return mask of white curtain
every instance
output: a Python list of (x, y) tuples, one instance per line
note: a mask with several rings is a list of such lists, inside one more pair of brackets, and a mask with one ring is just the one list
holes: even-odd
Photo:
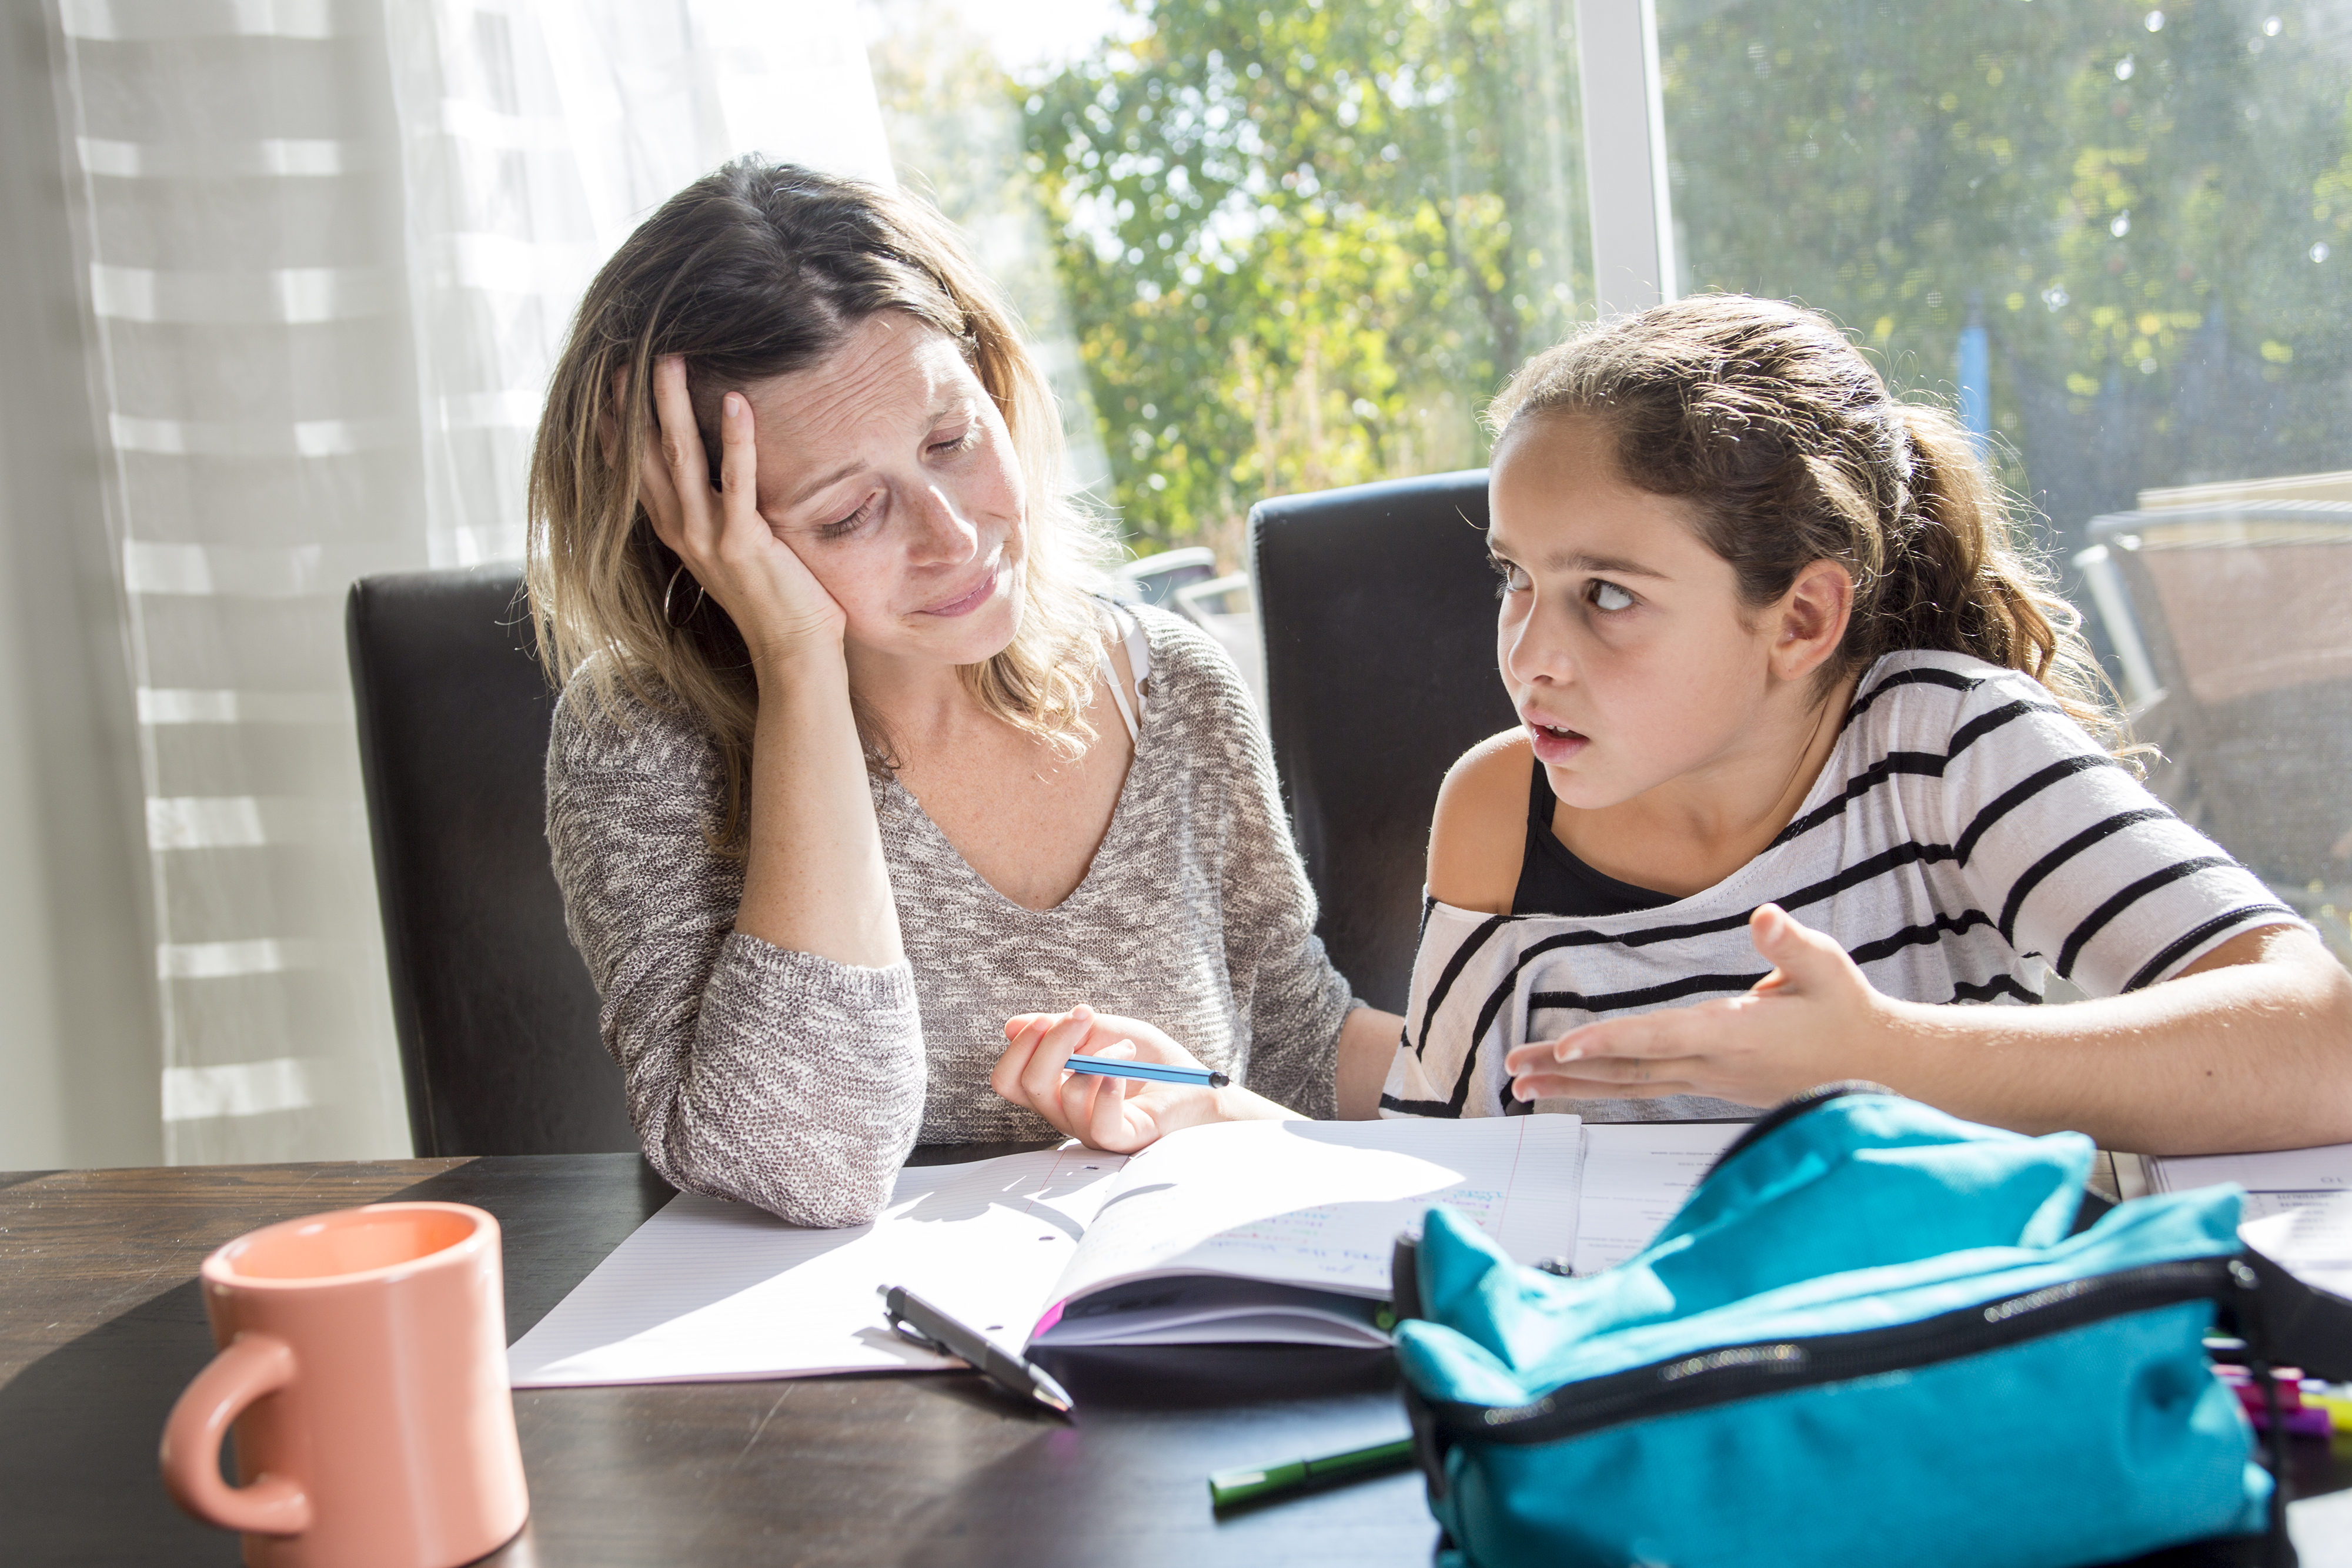
[(407, 1152), (341, 637), (343, 591), (359, 574), (520, 557), (525, 458), (545, 377), (572, 301), (602, 256), (662, 198), (730, 155), (751, 150), (884, 180), (890, 170), (864, 51), (848, 7), (787, 0), (51, 0), (68, 204), (86, 287), (93, 417), (105, 455), (106, 522), (136, 701), (163, 1043), (163, 1156), (172, 1163), (370, 1156)]

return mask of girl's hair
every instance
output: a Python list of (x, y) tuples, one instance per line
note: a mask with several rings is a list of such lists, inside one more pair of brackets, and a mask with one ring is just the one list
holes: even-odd
[(1734, 568), (1743, 601), (1756, 609), (1780, 599), (1803, 568), (1821, 559), (1842, 563), (1854, 580), (1853, 612), (1838, 656), (1822, 672), (1822, 690), (1889, 651), (1927, 649), (1961, 653), (2030, 674), (2104, 745), (2117, 745), (2124, 728), (2073, 607), (2060, 598), (1969, 434), (1942, 409), (1895, 400), (1874, 369), (1825, 316), (1781, 302), (1736, 295), (1705, 295), (1591, 325), (1525, 364), (1491, 404), (1486, 418), (1496, 435), (1540, 414), (1572, 413), (1600, 417), (1613, 430), (1618, 470), (1636, 488), (1687, 502), (1701, 538)]
[[(589, 285), (554, 371), (530, 468), (528, 591), (542, 664), (556, 682), (584, 673), (603, 710), (625, 723), (620, 695), (692, 716), (718, 738), (724, 771), (723, 815), (710, 836), (723, 850), (741, 851), (757, 691), (744, 642), (726, 613), (704, 595), (657, 537), (638, 496), (645, 432), (653, 429), (652, 368), (662, 356), (682, 355), (700, 436), (717, 478), (719, 406), (726, 392), (817, 365), (860, 323), (885, 311), (901, 312), (952, 338), (1006, 421), (1027, 493), (1024, 601), (1013, 643), (991, 659), (958, 673), (984, 709), (1075, 758), (1096, 737), (1086, 719), (1100, 657), (1099, 615), (1087, 595), (1108, 548), (1097, 518), (1076, 506), (1065, 485), (1058, 409), (1045, 379), (1021, 340), (1014, 312), (966, 254), (950, 225), (922, 204), (875, 185), (747, 155), (688, 185), (625, 241)], [(888, 737), (861, 705), (857, 720), (872, 769), (895, 768)]]

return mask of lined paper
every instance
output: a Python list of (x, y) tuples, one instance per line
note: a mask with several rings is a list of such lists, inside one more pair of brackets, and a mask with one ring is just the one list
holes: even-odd
[(2146, 1162), (2150, 1190), (2176, 1192), (2234, 1180), (2252, 1193), (2316, 1193), (2352, 1189), (2352, 1143), (2294, 1150), (2185, 1157), (2148, 1157)]
[(1686, 1197), (1726, 1147), (1748, 1130), (1748, 1124), (1664, 1124), (1624, 1123), (1588, 1124), (1580, 1230), (1572, 1264), (1577, 1276), (1600, 1272), (1639, 1253), (1677, 1211)]
[(2290, 1196), (2298, 1201), (2278, 1206), (2258, 1216), (2250, 1201), (2241, 1234), (2247, 1244), (2289, 1270), (2296, 1278), (2352, 1300), (2352, 1191), (2286, 1195), (2252, 1195), (2256, 1197)]

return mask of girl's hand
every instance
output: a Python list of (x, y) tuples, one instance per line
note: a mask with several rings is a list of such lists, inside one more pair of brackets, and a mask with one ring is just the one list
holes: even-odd
[(692, 412), (682, 358), (666, 355), (654, 367), (654, 395), (658, 429), (645, 434), (640, 497), (659, 539), (678, 556), (697, 583), (728, 612), (759, 666), (826, 645), (839, 649), (845, 618), (837, 603), (757, 508), (755, 427), (748, 399), (730, 391), (721, 402), (721, 485), (714, 491), (709, 481), (708, 457)]
[(1099, 1014), (1081, 1004), (1065, 1013), (1018, 1015), (1004, 1025), (1008, 1046), (991, 1074), (991, 1086), (999, 1095), (1044, 1117), (1062, 1134), (1111, 1153), (1135, 1153), (1170, 1132), (1202, 1123), (1287, 1113), (1245, 1092), (1108, 1078), (1069, 1072), (1064, 1065), (1073, 1054), (1092, 1054), (1109, 1060), (1141, 1060), (1187, 1066), (1203, 1065), (1160, 1030), (1139, 1020)]
[(1515, 1098), (1605, 1098), (1702, 1094), (1767, 1107), (1827, 1082), (1885, 1076), (1875, 1065), (1889, 1059), (1884, 1047), (1900, 1026), (1901, 1005), (1876, 991), (1835, 941), (1803, 925), (1775, 905), (1765, 904), (1749, 918), (1751, 939), (1772, 969), (1745, 995), (1586, 1024), (1552, 1041), (1521, 1045), (1506, 1057)]

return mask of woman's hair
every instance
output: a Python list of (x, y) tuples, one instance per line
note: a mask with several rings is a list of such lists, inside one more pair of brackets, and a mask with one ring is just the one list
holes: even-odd
[[(1076, 506), (1064, 483), (1061, 429), (1054, 394), (1020, 339), (1015, 314), (967, 255), (950, 224), (920, 203), (875, 185), (747, 155), (688, 185), (625, 241), (589, 285), (552, 375), (530, 470), (528, 590), (542, 664), (557, 682), (584, 672), (604, 711), (623, 722), (619, 695), (694, 717), (717, 737), (724, 767), (724, 810), (712, 841), (732, 852), (742, 846), (757, 690), (742, 636), (658, 538), (638, 496), (646, 433), (653, 428), (652, 368), (663, 356), (682, 355), (700, 435), (716, 481), (719, 410), (725, 392), (819, 364), (865, 319), (898, 311), (952, 338), (1006, 421), (1027, 492), (1024, 601), (1013, 643), (991, 659), (958, 674), (988, 712), (1076, 757), (1096, 737), (1086, 719), (1100, 660), (1099, 614), (1087, 596), (1107, 547), (1098, 520)], [(861, 705), (857, 719), (871, 768), (894, 768), (889, 738)]]
[(1854, 582), (1851, 620), (1837, 655), (1822, 671), (1822, 690), (1889, 652), (1923, 648), (1965, 653), (2032, 675), (2080, 724), (2110, 747), (2119, 742), (2123, 727), (2072, 606), (2060, 598), (1969, 434), (1942, 409), (1895, 399), (1876, 371), (1825, 316), (1784, 302), (1723, 294), (1700, 296), (1591, 325), (1524, 365), (1489, 407), (1487, 421), (1496, 434), (1538, 415), (1570, 413), (1601, 418), (1613, 432), (1618, 471), (1635, 488), (1687, 502), (1701, 538), (1733, 567), (1744, 603), (1757, 609), (1780, 599), (1806, 566), (1825, 559), (1845, 566)]

